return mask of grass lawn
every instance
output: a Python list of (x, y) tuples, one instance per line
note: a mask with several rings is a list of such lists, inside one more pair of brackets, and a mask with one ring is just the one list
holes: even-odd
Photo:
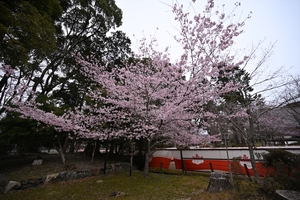
[[(129, 176), (129, 171), (121, 171), (110, 173), (106, 175), (100, 175), (83, 179), (49, 184), (39, 187), (24, 190), (12, 191), (7, 194), (0, 193), (0, 200), (56, 200), (67, 199), (90, 200), (120, 199), (137, 200), (202, 200), (213, 199), (224, 200), (232, 200), (269, 199), (257, 193), (258, 186), (244, 177), (241, 179), (234, 178), (235, 190), (231, 190), (222, 192), (212, 193), (206, 191), (209, 181), (209, 173), (188, 172), (188, 175), (181, 175), (181, 171), (169, 171), (156, 169), (152, 169), (147, 178), (143, 177), (143, 172), (135, 170), (131, 176)], [(31, 166), (32, 160), (36, 157), (15, 157), (1, 158), (0, 163), (0, 174), (2, 174), (10, 180), (20, 181), (30, 178), (36, 178), (66, 170), (64, 165), (61, 162), (59, 156), (55, 155), (42, 155), (43, 160), (43, 164), (39, 166)], [(71, 171), (78, 171), (82, 169), (92, 169), (99, 168), (103, 163), (101, 156), (95, 160), (92, 165), (89, 158), (82, 156), (67, 156), (68, 165), (72, 166)], [(113, 196), (112, 193), (120, 192), (120, 196)], [(114, 163), (117, 161), (113, 159), (108, 163)]]
[[(0, 194), (0, 199), (5, 200), (9, 200), (26, 199), (35, 200), (72, 199), (90, 199), (88, 200), (96, 199), (100, 200), (111, 199), (119, 199), (138, 200), (143, 199), (160, 200), (185, 200), (218, 199), (222, 200), (241, 199), (260, 199), (255, 193), (255, 184), (245, 180), (239, 181), (239, 191), (229, 191), (214, 193), (210, 193), (206, 191), (209, 181), (209, 177), (201, 175), (189, 175), (185, 176), (181, 175), (175, 175), (154, 173), (150, 173), (148, 178), (143, 177), (142, 172), (134, 171), (131, 177), (127, 172), (119, 172), (112, 174), (97, 176), (80, 180), (51, 184), (40, 187), (20, 191), (16, 191), (6, 194)], [(110, 196), (117, 191), (122, 195), (115, 197)]]

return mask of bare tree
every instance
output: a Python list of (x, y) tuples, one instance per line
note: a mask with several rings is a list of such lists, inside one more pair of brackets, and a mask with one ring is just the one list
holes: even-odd
[[(257, 139), (260, 138), (260, 126), (259, 122), (261, 117), (267, 113), (286, 104), (287, 99), (279, 98), (279, 92), (282, 93), (286, 86), (290, 85), (293, 81), (282, 66), (272, 71), (268, 65), (267, 66), (269, 60), (273, 54), (276, 42), (272, 43), (267, 47), (263, 49), (262, 46), (265, 41), (260, 41), (257, 45), (253, 45), (248, 55), (249, 56), (242, 66), (239, 66), (240, 75), (236, 78), (240, 85), (239, 89), (235, 92), (228, 93), (223, 96), (223, 100), (221, 116), (227, 119), (245, 141), (249, 149), (250, 158), (256, 182), (259, 182), (259, 177), (255, 162), (255, 156), (253, 150)], [(233, 128), (228, 125), (228, 130)]]

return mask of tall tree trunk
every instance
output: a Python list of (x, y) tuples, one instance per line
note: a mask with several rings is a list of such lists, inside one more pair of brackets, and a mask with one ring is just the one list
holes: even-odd
[(54, 147), (58, 152), (61, 158), (63, 164), (65, 165), (65, 156), (63, 152), (63, 148), (59, 139), (59, 136), (58, 138), (58, 146), (59, 144), (58, 148), (54, 143), (53, 145)]
[(109, 154), (113, 154), (114, 152), (114, 146), (115, 148), (114, 143), (114, 142), (112, 139), (110, 143)]
[(65, 137), (63, 148), (63, 153), (66, 154), (67, 153), (67, 149), (69, 144), (69, 133), (67, 133), (66, 132)]
[(71, 138), (72, 136), (71, 142), (69, 146), (70, 146), (69, 153), (74, 154), (75, 153), (75, 149), (76, 137), (74, 133), (71, 133)]
[(85, 147), (84, 152), (84, 156), (89, 157), (92, 153), (92, 144), (89, 140), (87, 144)]
[(149, 164), (151, 153), (150, 149), (151, 141), (148, 139), (147, 138), (146, 149), (145, 160), (145, 164), (143, 174), (144, 177), (147, 177), (149, 172)]
[(255, 158), (254, 153), (253, 147), (254, 145), (254, 122), (252, 117), (250, 114), (249, 121), (249, 137), (247, 143), (248, 143), (250, 158), (250, 160), (254, 174), (255, 179), (256, 183), (258, 183), (260, 182), (257, 169), (256, 166)]
[(95, 152), (97, 148), (97, 142), (95, 139), (94, 144), (94, 146), (92, 154), (91, 163), (92, 164), (93, 164)]
[(123, 156), (123, 143), (121, 143), (118, 149), (117, 154), (120, 155), (122, 154)]
[(254, 174), (255, 179), (256, 183), (259, 183), (260, 181), (258, 173), (256, 166), (255, 158), (254, 155), (254, 151), (253, 146), (252, 144), (248, 144), (250, 157), (250, 160)]
[(62, 162), (65, 166), (65, 156), (61, 148), (59, 148), (58, 151), (60, 156), (62, 160)]
[(103, 173), (106, 174), (107, 165), (108, 155), (109, 142), (107, 139), (106, 143), (105, 154), (104, 165), (103, 169)]

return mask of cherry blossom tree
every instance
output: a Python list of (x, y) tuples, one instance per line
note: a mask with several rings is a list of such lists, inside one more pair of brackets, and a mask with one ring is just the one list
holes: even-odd
[(287, 104), (282, 108), (284, 111), (286, 118), (290, 119), (293, 123), (289, 125), (290, 135), (296, 136), (300, 137), (300, 76), (299, 74), (291, 77), (292, 79), (291, 83), (287, 85), (284, 91), (281, 96), (282, 96), (283, 101)]
[(263, 138), (265, 141), (270, 140), (274, 142), (275, 145), (275, 140), (282, 141), (281, 145), (288, 145), (288, 141), (285, 141), (285, 136), (295, 137), (296, 136), (300, 137), (300, 133), (299, 128), (300, 130), (299, 119), (297, 122), (297, 117), (296, 117), (294, 112), (293, 111), (299, 112), (299, 108), (294, 108), (292, 111), (290, 108), (290, 103), (289, 105), (270, 110), (259, 118), (257, 126), (258, 130), (258, 133), (260, 133), (259, 138)]
[[(183, 46), (184, 52), (180, 60), (176, 63), (172, 64), (169, 59), (168, 52), (157, 52), (155, 49), (155, 40), (147, 44), (146, 40), (142, 40), (139, 48), (140, 52), (136, 56), (134, 61), (126, 63), (124, 68), (110, 71), (106, 71), (96, 62), (87, 62), (83, 60), (78, 61), (85, 67), (86, 74), (106, 91), (104, 96), (102, 91), (93, 91), (92, 96), (102, 102), (118, 107), (119, 116), (117, 121), (122, 122), (126, 113), (126, 119), (129, 126), (125, 127), (117, 134), (127, 134), (126, 137), (137, 139), (143, 138), (147, 140), (144, 176), (148, 173), (148, 164), (150, 156), (150, 151), (151, 141), (160, 138), (167, 138), (170, 143), (181, 145), (200, 144), (203, 138), (199, 131), (201, 126), (205, 125), (203, 118), (214, 117), (212, 113), (205, 110), (204, 107), (207, 103), (225, 93), (238, 88), (231, 81), (225, 84), (219, 84), (211, 78), (220, 74), (220, 70), (228, 70), (238, 65), (242, 64), (244, 60), (235, 63), (226, 50), (233, 44), (233, 38), (240, 34), (243, 23), (224, 25), (226, 18), (224, 13), (220, 14), (219, 21), (215, 22), (210, 18), (214, 5), (213, 1), (209, 1), (202, 16), (197, 14), (194, 18), (189, 19), (189, 14), (183, 12), (183, 7), (175, 4), (173, 10), (179, 23), (181, 28), (180, 37), (175, 39)], [(219, 69), (220, 63), (227, 63), (229, 64)], [(103, 107), (97, 112), (102, 112)], [(122, 135), (114, 135), (117, 137)]]
[(82, 106), (71, 109), (61, 116), (56, 116), (52, 113), (47, 113), (39, 110), (38, 106), (31, 105), (27, 103), (17, 102), (18, 108), (9, 108), (26, 116), (41, 121), (61, 131), (75, 131), (82, 137), (104, 140), (122, 137), (132, 140), (142, 139), (147, 140), (145, 161), (144, 176), (148, 176), (148, 165), (151, 154), (150, 148), (153, 140), (165, 140), (170, 143), (183, 146), (202, 143), (204, 137), (199, 131), (207, 125), (204, 119), (214, 117), (215, 114), (205, 109), (206, 104), (239, 87), (230, 81), (225, 84), (217, 82), (213, 77), (220, 76), (220, 71), (226, 72), (221, 76), (227, 76), (233, 73), (231, 69), (242, 64), (248, 57), (243, 57), (239, 60), (232, 56), (229, 49), (234, 43), (234, 38), (240, 35), (245, 21), (233, 23), (234, 14), (227, 15), (215, 10), (213, 1), (209, 0), (203, 12), (190, 18), (189, 13), (184, 12), (183, 6), (173, 4), (173, 11), (180, 26), (179, 35), (175, 37), (176, 41), (183, 46), (183, 53), (180, 59), (174, 63), (171, 63), (167, 47), (165, 52), (159, 52), (155, 50), (156, 42), (154, 38), (148, 44), (146, 39), (141, 40), (139, 51), (132, 60), (124, 61), (122, 68), (108, 68), (111, 64), (108, 59), (105, 66), (92, 55), (88, 59), (78, 58), (78, 62), (82, 67), (82, 73), (89, 78), (94, 84), (86, 90), (87, 96), (93, 103), (86, 102)]

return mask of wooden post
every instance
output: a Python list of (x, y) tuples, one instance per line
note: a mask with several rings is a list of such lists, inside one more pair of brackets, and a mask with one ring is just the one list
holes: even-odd
[(214, 172), (213, 165), (212, 167), (212, 163), (209, 163), (211, 171), (212, 172)]
[(135, 142), (131, 142), (131, 150), (130, 165), (130, 177), (132, 175), (133, 161), (133, 157), (135, 145)]
[(185, 162), (183, 162), (184, 174), (187, 175), (186, 165)]
[(249, 171), (246, 164), (244, 164), (244, 166), (246, 170), (246, 172), (250, 182), (252, 181)]
[(181, 162), (182, 166), (182, 175), (186, 174), (186, 170), (184, 160), (183, 161), (182, 149), (180, 149)]

